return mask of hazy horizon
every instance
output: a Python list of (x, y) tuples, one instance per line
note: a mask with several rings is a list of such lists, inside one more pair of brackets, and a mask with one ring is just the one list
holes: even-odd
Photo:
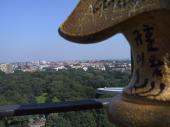
[(73, 10), (79, 1), (75, 0), (68, 1), (66, 0), (35, 0), (1, 0), (0, 3), (0, 45), (1, 43), (0, 52), (0, 63), (9, 63), (21, 61), (34, 61), (38, 60), (57, 61), (71, 60), (102, 59), (130, 59), (130, 49), (127, 41), (122, 34), (118, 34), (113, 37), (106, 40), (102, 42), (94, 44), (86, 45), (71, 43), (59, 36), (58, 31), (59, 26), (61, 25)]
[(123, 59), (120, 58), (118, 59), (82, 59), (68, 60), (29, 60), (31, 61), (26, 60), (24, 61), (25, 60), (21, 61), (5, 62), (0, 62), (0, 64), (5, 64), (18, 63), (32, 62), (44, 62), (42, 61), (51, 62), (68, 62), (81, 61), (79, 62), (84, 61), (100, 61), (105, 60), (105, 61), (109, 60), (110, 61), (115, 61), (113, 60), (118, 61), (122, 61), (126, 60), (130, 61), (130, 59), (126, 58), (121, 58)]

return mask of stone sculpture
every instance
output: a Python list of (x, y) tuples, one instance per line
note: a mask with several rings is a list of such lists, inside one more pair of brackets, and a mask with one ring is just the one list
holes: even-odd
[(134, 67), (132, 76), (130, 81), (128, 85), (124, 90), (123, 94), (119, 96), (113, 98), (112, 102), (108, 108), (108, 119), (119, 127), (170, 127), (170, 41), (170, 0), (80, 0), (78, 5), (68, 19), (63, 24), (59, 29), (59, 33), (65, 38), (71, 41), (85, 44), (99, 42), (108, 38), (118, 33), (123, 33), (128, 40), (132, 50), (134, 61)]

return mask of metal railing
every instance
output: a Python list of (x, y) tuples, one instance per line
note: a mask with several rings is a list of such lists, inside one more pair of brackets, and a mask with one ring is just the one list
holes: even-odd
[[(40, 114), (45, 114), (62, 112), (75, 111), (85, 110), (92, 109), (97, 109), (102, 108), (109, 104), (111, 100), (111, 98), (104, 98), (100, 99), (93, 99), (74, 101), (69, 101), (56, 103), (52, 103), (34, 104), (14, 105), (6, 105), (0, 106), (0, 117), (15, 116), (31, 115)], [(123, 88), (118, 87), (116, 88), (112, 87), (114, 88), (99, 88), (96, 90), (96, 94), (101, 94), (99, 95), (108, 94), (118, 94), (122, 92)]]

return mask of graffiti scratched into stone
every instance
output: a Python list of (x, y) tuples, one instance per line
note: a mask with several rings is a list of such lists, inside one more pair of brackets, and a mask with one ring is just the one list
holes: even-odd
[[(134, 93), (140, 95), (150, 93), (155, 87), (155, 81), (153, 80), (149, 81), (149, 77), (145, 77), (143, 83), (139, 80), (141, 80), (140, 75), (140, 70), (147, 61), (151, 69), (152, 73), (152, 77), (161, 78), (163, 75), (162, 67), (164, 64), (164, 62), (157, 58), (156, 55), (159, 51), (159, 48), (155, 46), (156, 40), (155, 42), (154, 31), (154, 27), (146, 24), (143, 24), (141, 27), (133, 31), (135, 45), (136, 45), (138, 49), (143, 50), (136, 54), (136, 62), (138, 66), (139, 64), (141, 68), (138, 68), (135, 73), (136, 77), (135, 84), (134, 86), (135, 90), (145, 88), (143, 87), (147, 87), (147, 85), (150, 85), (150, 89), (146, 90), (142, 92)], [(159, 93), (150, 95), (147, 96), (157, 96), (162, 93), (162, 92), (165, 88), (165, 84), (164, 83), (160, 83), (160, 89)], [(145, 61), (145, 51), (148, 55), (147, 59)], [(144, 47), (146, 47), (147, 50), (146, 51)]]
[(153, 30), (154, 32), (154, 27), (147, 25), (143, 25), (143, 30), (145, 33), (145, 40), (147, 43), (147, 47), (149, 52), (157, 52), (158, 50), (158, 48), (154, 46), (155, 44), (155, 40)]
[(134, 90), (146, 87), (149, 81), (149, 79), (147, 78), (143, 80), (145, 81), (138, 86), (135, 85), (134, 87), (136, 89)]
[[(144, 82), (140, 82), (140, 69), (137, 69), (135, 73), (136, 75), (136, 79), (134, 85), (134, 90), (137, 91), (139, 89), (143, 89), (144, 87), (145, 90), (141, 92), (136, 92), (133, 94), (140, 96), (159, 96), (164, 90), (166, 86), (164, 83), (160, 83), (159, 85), (159, 89), (161, 89), (157, 92), (159, 93), (150, 94), (152, 90), (153, 91), (154, 90), (156, 86), (156, 82), (154, 81), (149, 81), (149, 78), (146, 77), (143, 81)], [(150, 85), (150, 88), (146, 89), (145, 88), (148, 86), (146, 85)]]
[(149, 59), (149, 63), (151, 68), (153, 68), (153, 71), (152, 76), (161, 77), (163, 76), (162, 68), (161, 70), (162, 65), (164, 65), (164, 61), (163, 63), (162, 61), (157, 59), (156, 56), (152, 55), (151, 55)]
[(144, 44), (144, 41), (147, 46), (147, 50), (150, 52), (157, 52), (159, 50), (158, 47), (155, 46), (155, 42), (154, 31), (154, 27), (144, 24), (143, 26), (143, 30), (141, 30), (137, 29), (133, 31), (134, 39), (135, 43), (136, 41), (137, 46), (140, 46)]
[(137, 54), (137, 58), (136, 59), (138, 65), (139, 63), (142, 68), (145, 62), (145, 59), (144, 52), (143, 52), (139, 54)]
[(170, 0), (80, 0), (80, 2), (74, 11), (69, 17), (69, 18), (61, 27), (59, 32), (62, 36), (68, 40), (75, 42), (86, 44), (98, 42), (102, 41), (118, 33), (123, 33), (129, 42), (131, 49), (132, 57), (132, 74), (127, 87), (123, 91), (121, 95), (114, 97), (112, 101), (108, 107), (108, 112), (109, 120), (117, 126), (124, 127), (168, 127), (170, 124), (170, 110), (168, 106), (170, 106), (170, 47), (169, 43), (170, 37), (170, 12)]
[(135, 38), (134, 39), (137, 45), (138, 46), (143, 45), (142, 33), (138, 30), (135, 30), (133, 33)]
[(135, 7), (140, 3), (146, 0), (98, 0), (94, 3), (93, 8), (93, 13), (95, 13), (99, 11), (100, 10), (104, 10), (110, 7), (113, 9), (118, 8), (122, 8)]

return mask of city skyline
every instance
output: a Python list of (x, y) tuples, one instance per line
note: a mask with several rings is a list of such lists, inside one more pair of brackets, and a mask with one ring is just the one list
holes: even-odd
[(79, 69), (83, 69), (85, 71), (89, 70), (91, 68), (99, 70), (106, 71), (109, 67), (109, 70), (116, 71), (127, 71), (131, 70), (131, 64), (130, 60), (90, 60), (92, 61), (88, 60), (90, 61), (62, 61), (58, 62), (46, 61), (40, 61), (24, 62), (8, 63), (0, 64), (0, 71), (4, 72), (7, 74), (14, 73), (18, 71), (27, 72), (45, 71), (49, 71), (49, 70), (53, 71), (66, 70), (75, 69), (75, 70)]
[(67, 60), (32, 60), (20, 61), (6, 62), (0, 62), (0, 64), (7, 64), (22, 63), (36, 63), (41, 62), (39, 63), (46, 62), (48, 63), (49, 62), (59, 63), (62, 62), (70, 63), (68, 62), (85, 62), (90, 61), (88, 62), (97, 61), (130, 61), (130, 62), (132, 61), (128, 58), (121, 58), (123, 59), (120, 58), (118, 59), (81, 59)]
[(12, 0), (14, 1), (6, 0), (0, 0), (0, 19), (1, 17), (0, 26), (0, 45), (1, 43), (0, 52), (0, 63), (6, 63), (28, 61), (44, 60), (51, 61), (79, 60), (104, 59), (130, 59), (130, 49), (127, 41), (122, 34), (118, 34), (115, 36), (105, 41), (99, 43), (87, 45), (77, 44), (69, 42), (59, 36), (58, 32), (58, 28), (69, 15), (75, 7), (79, 1), (75, 0), (69, 1), (64, 0), (60, 1), (53, 0), (49, 1), (45, 0)]

